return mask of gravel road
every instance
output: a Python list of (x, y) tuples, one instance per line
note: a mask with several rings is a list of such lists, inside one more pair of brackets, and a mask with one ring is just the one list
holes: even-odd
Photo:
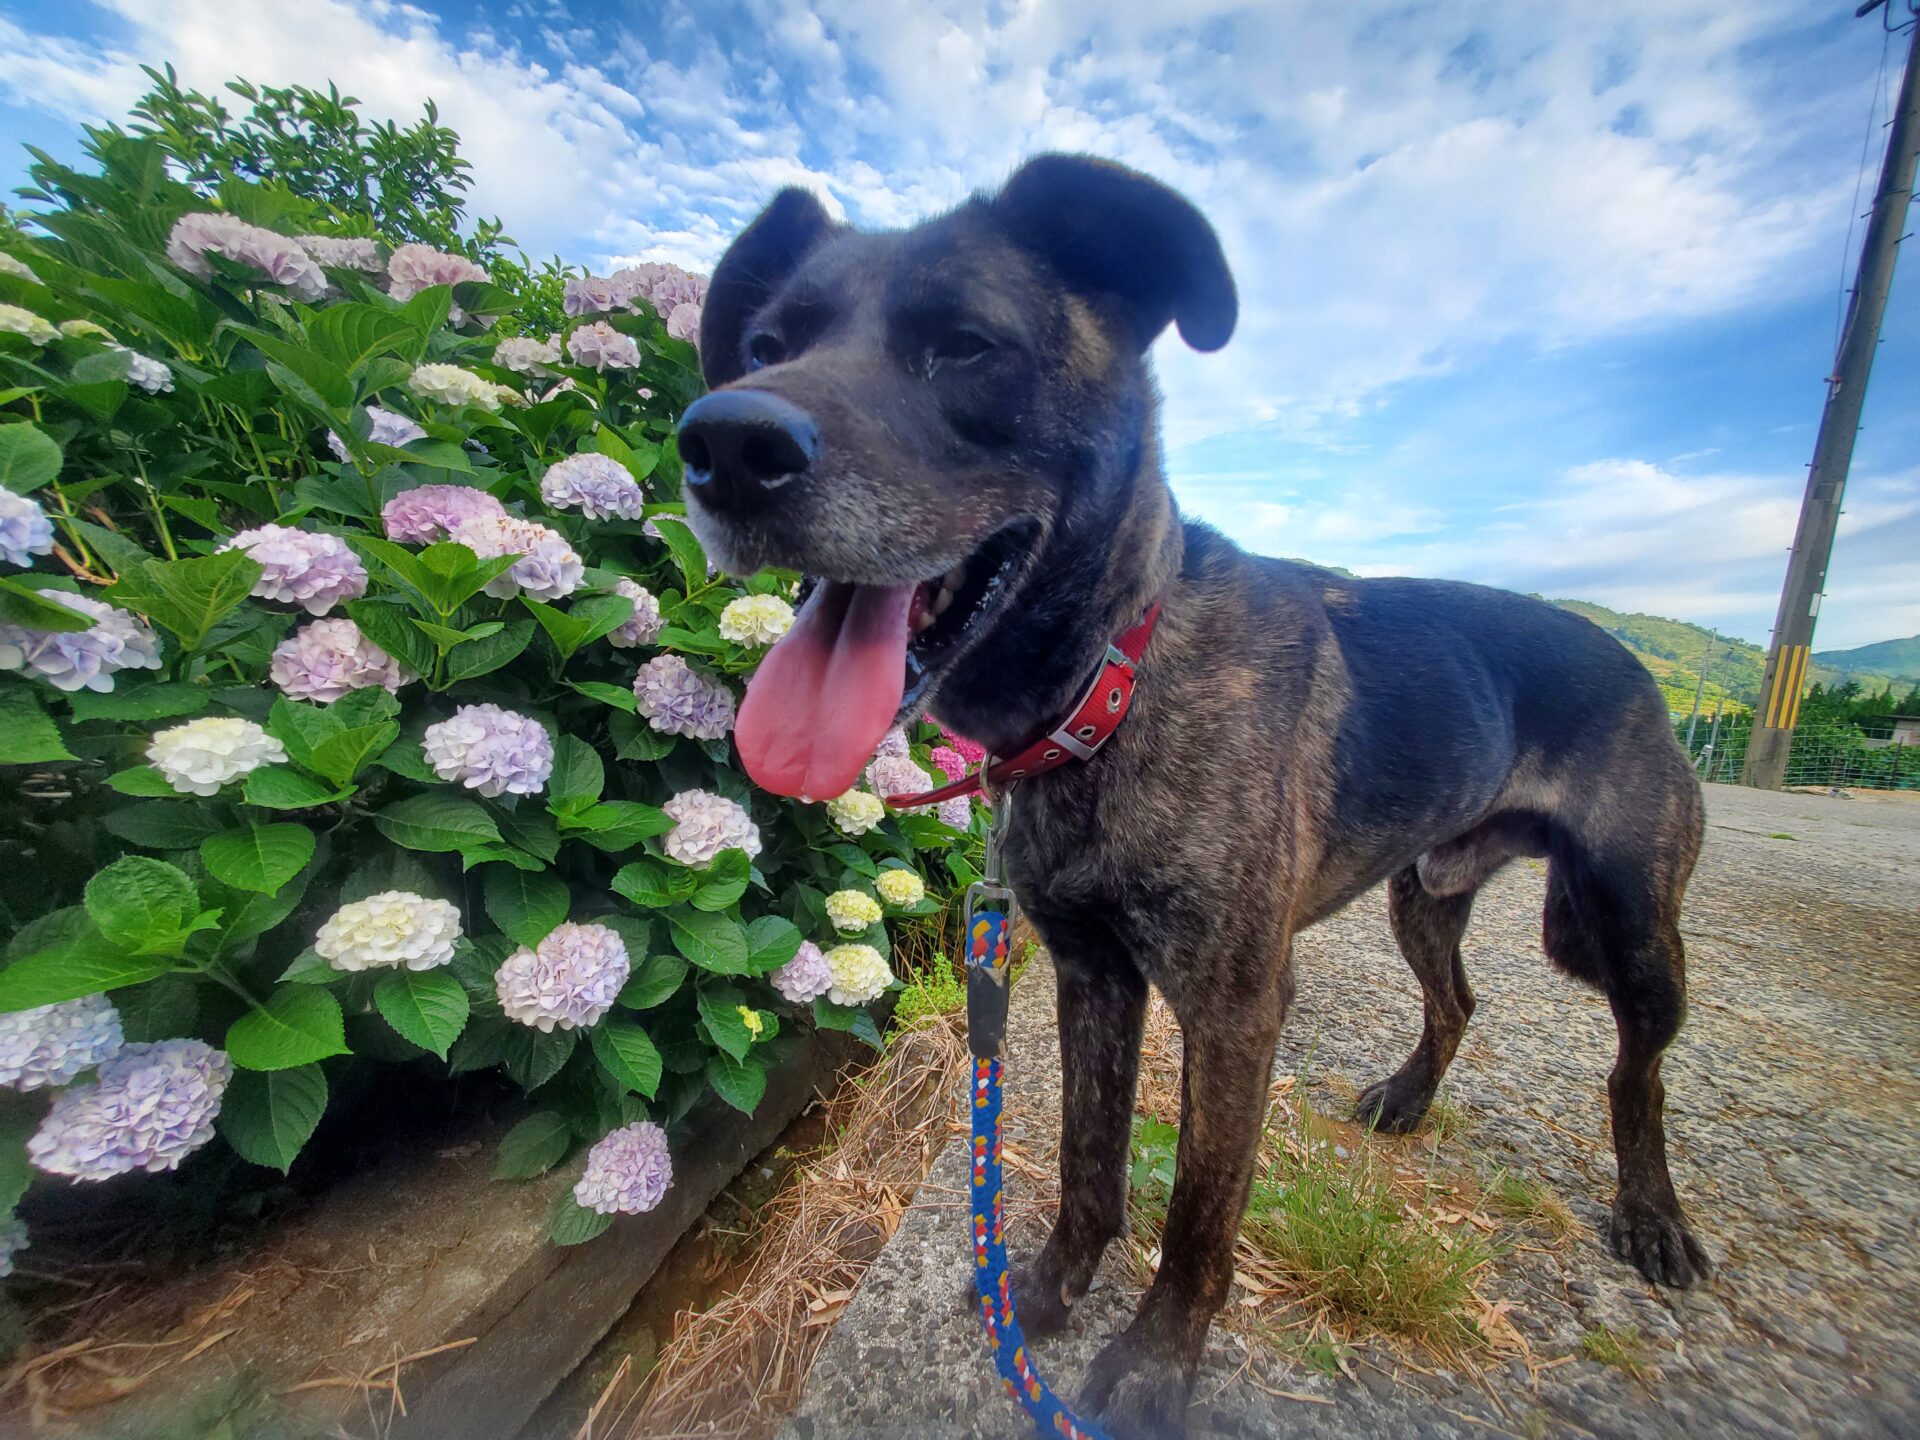
[[(1664, 1067), (1675, 1182), (1718, 1271), (1704, 1291), (1660, 1292), (1612, 1257), (1598, 1237), (1614, 1184), (1604, 1091), (1615, 1034), (1603, 999), (1550, 971), (1538, 947), (1544, 871), (1523, 861), (1482, 891), (1465, 946), (1480, 1005), (1449, 1077), (1446, 1094), (1463, 1124), (1439, 1143), (1442, 1162), (1487, 1175), (1504, 1166), (1562, 1195), (1579, 1223), (1565, 1244), (1524, 1244), (1494, 1263), (1480, 1290), (1503, 1301), (1533, 1357), (1470, 1373), (1409, 1364), (1365, 1346), (1332, 1378), (1216, 1329), (1189, 1419), (1194, 1436), (1704, 1437), (1920, 1435), (1920, 800), (1777, 795), (1715, 785), (1708, 793), (1708, 843), (1684, 915), (1692, 998), (1689, 1021)], [(950, 1146), (824, 1350), (792, 1433), (804, 1440), (870, 1436), (1011, 1437), (1026, 1431), (992, 1375), (973, 1320), (949, 1299), (965, 1284), (964, 1146)], [(1307, 1072), (1319, 1107), (1343, 1114), (1355, 1090), (1398, 1066), (1419, 1032), (1417, 989), (1393, 945), (1377, 892), (1298, 940), (1299, 996), (1277, 1062)], [(1011, 1141), (1031, 1153), (1049, 1153), (1059, 1104), (1049, 975), (1037, 964), (1017, 991), (1009, 1073)], [(1125, 1321), (1138, 1288), (1114, 1253), (1068, 1334), (1035, 1350), (1042, 1370), (1069, 1395), (1101, 1342)], [(1604, 1328), (1641, 1336), (1640, 1366), (1634, 1373), (1582, 1357), (1582, 1338)], [(1010, 1174), (1010, 1211), (1033, 1215), (1051, 1181)], [(1014, 1232), (1016, 1253), (1035, 1246), (1045, 1230), (1035, 1219)]]

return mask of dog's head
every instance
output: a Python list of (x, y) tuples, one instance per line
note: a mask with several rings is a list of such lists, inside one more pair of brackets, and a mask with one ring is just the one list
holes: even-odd
[(1228, 341), (1238, 312), (1233, 283), (1214, 231), (1186, 199), (1136, 172), (1091, 158), (1050, 155), (1026, 163), (1001, 190), (906, 231), (871, 235), (834, 223), (810, 192), (785, 189), (732, 245), (714, 272), (701, 325), (701, 358), (712, 392), (687, 409), (679, 435), (689, 520), (719, 566), (741, 576), (770, 565), (804, 571), (811, 586), (795, 628), (761, 664), (740, 714), (737, 741), (756, 782), (777, 792), (827, 799), (850, 787), (887, 727), (926, 702), (945, 674), (983, 644), (1033, 583), (1056, 536), (1100, 510), (1140, 461), (1152, 398), (1143, 352), (1170, 322), (1196, 349), (1213, 350)]

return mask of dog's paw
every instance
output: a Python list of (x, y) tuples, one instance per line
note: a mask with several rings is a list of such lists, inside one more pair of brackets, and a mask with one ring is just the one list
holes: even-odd
[(1614, 1204), (1609, 1230), (1610, 1245), (1617, 1257), (1637, 1267), (1649, 1280), (1675, 1288), (1687, 1288), (1711, 1275), (1711, 1266), (1706, 1252), (1687, 1227), (1677, 1209), (1669, 1209), (1621, 1195)]
[(1063, 1292), (1063, 1285), (1058, 1281), (1049, 1279), (1040, 1260), (1014, 1268), (1010, 1278), (1010, 1290), (1019, 1324), (1024, 1335), (1030, 1340), (1037, 1340), (1060, 1332), (1070, 1323), (1072, 1311), (1071, 1302)]
[(1416, 1092), (1397, 1083), (1398, 1077), (1392, 1077), (1369, 1087), (1361, 1093), (1355, 1108), (1355, 1119), (1357, 1123), (1383, 1133), (1396, 1134), (1409, 1133), (1417, 1129), (1427, 1112), (1431, 1098), (1430, 1094)]
[(1117, 1336), (1101, 1351), (1090, 1367), (1080, 1397), (1083, 1411), (1117, 1440), (1184, 1440), (1191, 1381), (1181, 1365), (1159, 1354), (1131, 1328)]

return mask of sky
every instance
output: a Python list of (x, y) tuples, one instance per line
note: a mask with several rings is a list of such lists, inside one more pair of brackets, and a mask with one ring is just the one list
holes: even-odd
[[(1043, 149), (1089, 150), (1134, 165), (1184, 190), (1218, 227), (1242, 294), (1241, 328), (1224, 351), (1198, 356), (1170, 334), (1156, 345), (1170, 477), (1182, 507), (1255, 550), (1378, 574), (1442, 575), (1691, 620), (1764, 645), (1768, 638), (1833, 353), (1841, 289), (1857, 249), (1906, 42), (1844, 0), (1439, 0), (1417, 3), (1184, 0), (710, 0), (706, 4), (323, 0), (265, 6), (236, 0), (0, 0), (0, 187), (24, 180), (23, 142), (74, 159), (79, 125), (121, 117), (146, 84), (139, 65), (173, 63), (187, 84), (336, 82), (378, 116), (411, 119), (430, 96), (474, 163), (473, 214), (498, 215), (524, 248), (602, 270), (642, 258), (706, 267), (781, 185), (809, 185), (849, 222), (886, 229), (954, 205)], [(1836, 649), (1920, 631), (1920, 279), (1912, 257), (1895, 282), (1815, 644)]]

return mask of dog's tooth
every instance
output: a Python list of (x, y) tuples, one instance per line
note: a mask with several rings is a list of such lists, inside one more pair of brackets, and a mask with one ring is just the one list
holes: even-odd
[(954, 598), (954, 590), (943, 586), (936, 595), (930, 607), (931, 613), (936, 616), (945, 612), (951, 604)]
[(934, 621), (934, 614), (926, 609), (916, 612), (912, 620), (911, 627), (915, 632), (922, 632), (930, 628)]
[(963, 588), (966, 576), (966, 569), (965, 562), (961, 562), (953, 567), (943, 578), (943, 585), (948, 590), (956, 593)]

